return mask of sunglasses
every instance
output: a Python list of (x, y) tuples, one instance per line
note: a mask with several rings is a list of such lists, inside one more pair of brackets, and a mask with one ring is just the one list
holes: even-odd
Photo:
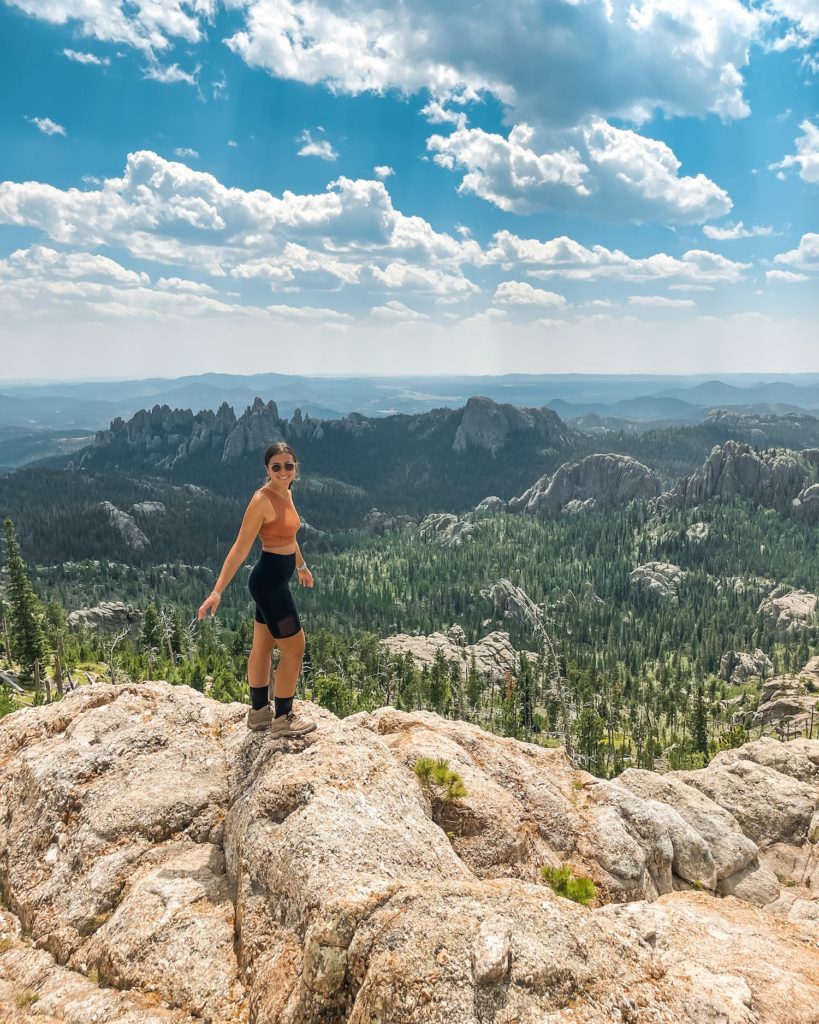
[(295, 468), (295, 463), (291, 462), (287, 462), (282, 465), (278, 463), (273, 463), (269, 466), (273, 473), (279, 473), (283, 467), (287, 472), (292, 472)]

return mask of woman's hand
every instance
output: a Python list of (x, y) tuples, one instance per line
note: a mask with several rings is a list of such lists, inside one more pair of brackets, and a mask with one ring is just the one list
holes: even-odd
[(312, 588), (314, 584), (312, 573), (310, 571), (306, 566), (303, 570), (298, 570), (298, 576), (300, 585)]
[(197, 618), (200, 620), (204, 618), (209, 609), (212, 617), (214, 617), (218, 608), (221, 599), (220, 595), (213, 591), (210, 595), (200, 607), (197, 614)]

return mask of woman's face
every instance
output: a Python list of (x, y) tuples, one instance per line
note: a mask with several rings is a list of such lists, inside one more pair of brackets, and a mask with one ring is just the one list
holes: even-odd
[[(283, 484), (288, 484), (294, 479), (295, 473), (295, 465), (296, 461), (295, 457), (288, 452), (282, 452), (276, 454), (271, 457), (267, 465), (268, 477), (273, 481)], [(287, 466), (294, 466), (289, 470)]]

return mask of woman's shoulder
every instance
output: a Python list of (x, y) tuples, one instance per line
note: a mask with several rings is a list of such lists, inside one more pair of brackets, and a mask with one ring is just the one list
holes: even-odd
[(260, 504), (270, 506), (275, 510), (276, 508), (275, 497), (270, 490), (263, 486), (257, 489), (254, 493), (251, 499), (251, 503), (256, 504)]

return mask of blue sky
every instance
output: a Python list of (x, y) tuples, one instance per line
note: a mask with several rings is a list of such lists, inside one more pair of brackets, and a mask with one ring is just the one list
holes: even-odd
[(0, 0), (0, 340), (4, 377), (113, 377), (227, 370), (308, 373), (698, 372), (819, 370), (814, 328), (819, 310), (819, 4), (814, 0), (547, 0), (512, 5), (348, 0), (155, 0), (150, 3), (77, 0)]

